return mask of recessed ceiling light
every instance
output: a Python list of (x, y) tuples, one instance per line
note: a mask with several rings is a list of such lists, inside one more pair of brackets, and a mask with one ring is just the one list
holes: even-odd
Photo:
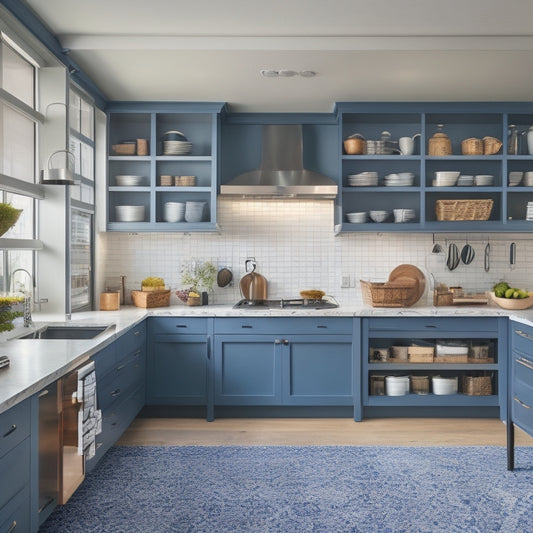
[(316, 76), (316, 72), (311, 70), (303, 70), (305, 71), (300, 71), (299, 74), (302, 77), (308, 78)]
[(278, 71), (274, 70), (261, 70), (260, 72), (262, 76), (267, 77), (278, 77)]
[(280, 77), (293, 77), (299, 74), (298, 73), (298, 72), (293, 70), (283, 69), (278, 71), (278, 73)]
[(316, 72), (311, 70), (296, 71), (289, 69), (281, 69), (277, 70), (269, 69), (264, 69), (260, 71), (262, 76), (267, 77), (293, 77), (298, 76), (306, 78), (310, 78), (316, 76)]

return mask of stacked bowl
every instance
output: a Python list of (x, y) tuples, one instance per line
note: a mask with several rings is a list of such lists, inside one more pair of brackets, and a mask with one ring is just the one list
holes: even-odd
[(139, 222), (144, 221), (145, 215), (145, 206), (141, 205), (123, 205), (121, 206), (115, 206), (115, 217), (117, 222)]
[(185, 135), (181, 132), (172, 130), (164, 133), (162, 137), (163, 145), (163, 155), (185, 155), (190, 153), (192, 148), (192, 143), (188, 141)]
[(533, 186), (533, 171), (525, 171), (523, 175), (523, 180), (522, 185), (525, 186)]
[(173, 223), (178, 222), (183, 222), (185, 215), (185, 211), (186, 205), (182, 202), (166, 202), (164, 205), (164, 213), (163, 217), (165, 221)]
[(396, 223), (400, 223), (409, 222), (416, 218), (416, 214), (414, 209), (401, 208), (403, 209), (393, 209), (394, 218)]
[(366, 223), (368, 215), (366, 211), (364, 212), (358, 212), (346, 213), (346, 216), (348, 220), (348, 222), (353, 223)]
[(372, 210), (368, 212), (371, 219), (372, 220), (377, 223), (380, 223), (385, 221), (389, 218), (390, 214), (390, 212), (385, 210)]
[(142, 180), (142, 176), (132, 175), (116, 175), (116, 182), (118, 186), (138, 186), (141, 184)]
[(478, 175), (474, 176), (474, 184), (477, 186), (492, 186), (494, 182), (494, 176), (492, 175)]
[(347, 176), (347, 181), (349, 186), (378, 186), (378, 176), (377, 172), (362, 172), (357, 174)]
[(415, 177), (414, 173), (410, 172), (403, 172), (401, 173), (395, 173), (386, 175), (384, 179), (384, 185), (391, 187), (397, 187), (412, 186), (414, 182), (414, 177)]
[(522, 180), (523, 176), (523, 172), (516, 171), (513, 171), (509, 172), (509, 186), (518, 186)]
[(438, 187), (448, 187), (455, 186), (459, 177), (460, 172), (456, 171), (435, 171), (435, 178), (433, 181), (433, 186)]

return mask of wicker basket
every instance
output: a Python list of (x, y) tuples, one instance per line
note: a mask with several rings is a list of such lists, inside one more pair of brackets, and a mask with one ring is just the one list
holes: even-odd
[(133, 304), (138, 307), (145, 308), (165, 307), (170, 305), (170, 290), (158, 291), (141, 291), (131, 290)]
[(428, 148), (428, 155), (433, 156), (445, 156), (452, 155), (452, 147), (450, 138), (446, 134), (442, 133), (436, 133), (429, 139)]
[(493, 155), (498, 153), (501, 148), (503, 144), (499, 139), (492, 137), (483, 137), (483, 155)]
[(126, 143), (122, 144), (112, 145), (112, 148), (116, 155), (135, 155), (136, 151), (136, 143)]
[(173, 177), (170, 175), (160, 175), (160, 186), (173, 186), (174, 180), (173, 182)]
[(462, 378), (462, 390), (465, 395), (478, 396), (484, 396), (492, 394), (492, 384), (490, 376), (472, 376), (464, 375)]
[(482, 155), (484, 150), (483, 141), (477, 138), (469, 138), (462, 141), (461, 146), (463, 156), (464, 155)]
[(361, 280), (362, 297), (364, 302), (373, 307), (402, 307), (407, 306), (418, 289), (418, 285), (411, 283), (406, 283), (403, 285), (395, 282), (395, 284), (370, 282)]
[(174, 178), (174, 182), (175, 186), (195, 186), (196, 184), (196, 176), (175, 176)]
[(429, 376), (424, 376), (410, 375), (411, 391), (417, 394), (429, 394)]
[(149, 155), (148, 144), (148, 140), (146, 139), (137, 139), (136, 144), (137, 142), (137, 155), (142, 156), (144, 156)]
[(493, 199), (447, 200), (436, 200), (436, 220), (441, 221), (488, 220), (492, 211), (493, 203)]
[(108, 311), (119, 310), (120, 306), (120, 292), (104, 292), (100, 294), (100, 310), (104, 311)]

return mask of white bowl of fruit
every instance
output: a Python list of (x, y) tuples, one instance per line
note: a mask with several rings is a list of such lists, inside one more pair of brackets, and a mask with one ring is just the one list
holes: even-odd
[(491, 295), (492, 300), (499, 306), (502, 308), (510, 310), (524, 310), (533, 306), (533, 292), (518, 288), (512, 287), (506, 282), (500, 282), (494, 286)]

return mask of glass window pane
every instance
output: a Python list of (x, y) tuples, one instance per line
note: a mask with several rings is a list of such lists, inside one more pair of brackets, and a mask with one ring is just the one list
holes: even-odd
[(93, 106), (82, 99), (81, 102), (81, 133), (85, 136), (92, 140), (93, 140), (94, 136), (94, 125), (93, 127), (94, 119), (94, 110)]
[(83, 184), (81, 184), (81, 201), (88, 204), (94, 205), (94, 188), (90, 186)]
[(71, 137), (70, 140), (70, 150), (73, 155), (75, 164), (74, 169), (75, 174), (81, 175), (81, 145), (80, 141), (76, 139)]
[(35, 145), (35, 126), (33, 122), (11, 108), (3, 104), (2, 109), (3, 122), (2, 120), (2, 131), (0, 151), (2, 152), (2, 173), (9, 176), (29, 182), (34, 183), (35, 159), (34, 161)]
[(33, 208), (34, 200), (29, 197), (6, 193), (5, 197), (5, 201), (9, 203), (15, 208), (23, 210), (16, 224), (7, 232), (1, 238), (34, 239), (34, 232), (33, 228), (34, 224)]
[(8, 286), (5, 290), (16, 292), (28, 292), (33, 293), (32, 281), (26, 273), (22, 272), (17, 272), (13, 277), (12, 273), (17, 269), (21, 268), (27, 270), (33, 277), (33, 252), (26, 250), (10, 250), (7, 254), (8, 262), (8, 270), (7, 274)]
[(71, 90), (69, 92), (69, 123), (70, 127), (77, 132), (80, 132), (80, 111), (81, 100), (79, 95), (75, 91)]
[(85, 143), (81, 143), (81, 175), (89, 179), (93, 180), (94, 172), (94, 161), (93, 148)]
[(3, 88), (23, 102), (32, 107), (34, 106), (34, 67), (20, 55), (4, 43), (2, 43), (2, 70)]
[(71, 212), (71, 232), (72, 236), (71, 255), (71, 295), (72, 311), (90, 304), (91, 278), (91, 251), (92, 241), (91, 236), (92, 220), (92, 216), (74, 209)]

